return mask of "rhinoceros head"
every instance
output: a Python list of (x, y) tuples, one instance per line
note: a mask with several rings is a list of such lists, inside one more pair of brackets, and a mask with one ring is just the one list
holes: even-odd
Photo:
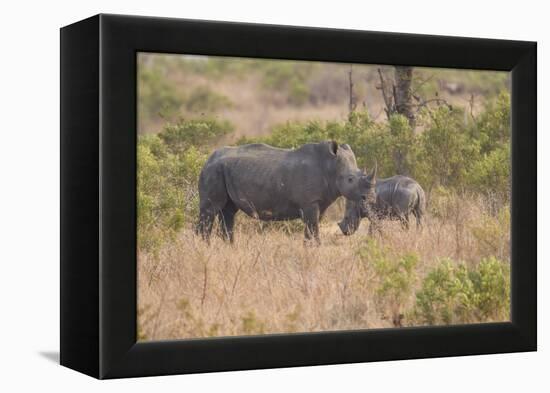
[(335, 142), (329, 142), (331, 153), (336, 156), (336, 186), (340, 194), (347, 199), (359, 202), (366, 203), (372, 196), (373, 190), (375, 186), (376, 178), (376, 166), (370, 175), (366, 175), (366, 173), (361, 171), (357, 166), (355, 155), (349, 145), (345, 144), (339, 145)]
[(359, 227), (362, 218), (368, 217), (371, 206), (376, 203), (376, 180), (377, 166), (376, 163), (370, 174), (364, 177), (361, 181), (365, 182), (367, 191), (363, 198), (359, 201), (355, 201), (350, 199), (346, 199), (346, 202), (344, 218), (338, 224), (341, 230), (344, 235), (353, 235)]

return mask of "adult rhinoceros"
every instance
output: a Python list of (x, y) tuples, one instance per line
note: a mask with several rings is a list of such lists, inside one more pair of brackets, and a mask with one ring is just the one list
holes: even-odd
[(305, 237), (307, 241), (313, 237), (319, 244), (319, 220), (327, 208), (340, 196), (357, 201), (366, 198), (368, 179), (357, 167), (355, 156), (349, 145), (326, 141), (326, 142), (306, 144), (296, 149), (284, 149), (272, 147), (265, 144), (252, 144), (235, 147), (224, 147), (217, 150), (210, 156), (201, 172), (199, 181), (200, 213), (196, 231), (208, 240), (216, 215), (219, 219), (222, 236), (228, 240), (233, 241), (234, 215), (240, 210), (252, 217), (267, 221), (302, 219), (305, 224)]
[(383, 219), (388, 219), (399, 220), (405, 228), (409, 228), (409, 216), (411, 213), (416, 217), (417, 229), (422, 225), (422, 217), (425, 211), (425, 193), (421, 186), (414, 180), (408, 177), (399, 175), (384, 179), (376, 179), (376, 170), (374, 170), (374, 175), (371, 181), (371, 186), (374, 186), (368, 194), (369, 198), (367, 203), (358, 202), (346, 200), (345, 213), (343, 220), (338, 224), (340, 228), (345, 235), (351, 235), (358, 229), (361, 219), (365, 217), (370, 219), (369, 233), (372, 233), (375, 228), (379, 229), (378, 222)]

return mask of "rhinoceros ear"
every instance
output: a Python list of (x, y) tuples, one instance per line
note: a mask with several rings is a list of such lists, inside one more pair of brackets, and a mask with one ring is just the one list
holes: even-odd
[(332, 154), (335, 155), (337, 154), (338, 147), (338, 143), (335, 141), (329, 141), (329, 149)]

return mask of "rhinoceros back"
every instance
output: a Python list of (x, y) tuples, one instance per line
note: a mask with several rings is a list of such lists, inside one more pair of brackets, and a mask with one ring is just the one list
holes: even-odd
[(399, 215), (407, 213), (417, 209), (423, 212), (425, 203), (425, 199), (424, 192), (418, 183), (414, 180), (405, 176), (398, 175), (385, 179), (379, 179), (377, 186), (377, 205), (380, 210), (390, 213)]
[(236, 147), (224, 147), (215, 151), (207, 162), (201, 173), (199, 184), (200, 200), (212, 202), (216, 205), (223, 207), (229, 198), (237, 208), (243, 210), (246, 214), (266, 220), (279, 220), (300, 218), (300, 207), (301, 201), (310, 189), (318, 189), (321, 185), (311, 183), (319, 183), (323, 177), (310, 172), (320, 166), (315, 164), (316, 156), (303, 151), (276, 148), (263, 144), (252, 144)]

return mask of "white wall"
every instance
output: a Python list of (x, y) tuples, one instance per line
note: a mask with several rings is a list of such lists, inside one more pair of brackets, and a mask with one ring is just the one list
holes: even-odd
[[(526, 388), (533, 391), (544, 391), (549, 385), (550, 352), (548, 348), (548, 313), (543, 313), (543, 304), (548, 304), (548, 290), (543, 287), (543, 277), (548, 284), (548, 270), (541, 265), (549, 259), (547, 225), (539, 224), (539, 353), (422, 360), (211, 374), (99, 382), (57, 365), (51, 360), (58, 348), (59, 199), (59, 27), (101, 12), (374, 30), (531, 40), (539, 41), (539, 129), (543, 131), (543, 114), (542, 93), (550, 90), (541, 65), (550, 63), (543, 44), (549, 42), (548, 14), (542, 1), (423, 1), (403, 0), (381, 1), (355, 1), (341, 0), (332, 2), (287, 0), (260, 1), (228, 0), (167, 1), (163, 0), (97, 0), (85, 2), (19, 1), (2, 4), (0, 79), (0, 212), (0, 364), (0, 390), (21, 391), (27, 388), (90, 391), (100, 387), (108, 391), (154, 391), (158, 388), (191, 391), (287, 392), (358, 391), (444, 392), (487, 391), (511, 392)], [(539, 154), (539, 174), (550, 170), (550, 155)], [(540, 132), (539, 151), (550, 148), (548, 133)], [(539, 182), (539, 199), (548, 199), (549, 183)], [(548, 222), (549, 209), (541, 204), (539, 208), (539, 222)]]

